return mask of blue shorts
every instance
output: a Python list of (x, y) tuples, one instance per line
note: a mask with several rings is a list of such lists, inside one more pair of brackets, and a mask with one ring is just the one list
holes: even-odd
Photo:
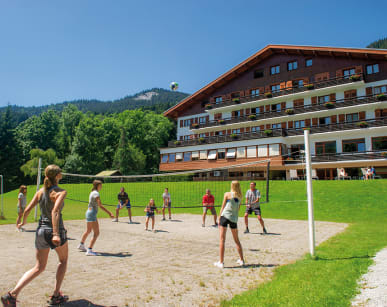
[(153, 213), (151, 212), (146, 212), (146, 217), (150, 217), (153, 218), (154, 216), (154, 211)]
[[(118, 209), (122, 208), (120, 207), (123, 206), (125, 202), (121, 201), (120, 202), (117, 206), (117, 210)], [(129, 199), (127, 205), (126, 203), (126, 208), (129, 209), (131, 208), (130, 200)]]
[(89, 222), (93, 222), (97, 221), (97, 212), (99, 211), (92, 208), (90, 208), (86, 211), (85, 218), (86, 216), (86, 221)]

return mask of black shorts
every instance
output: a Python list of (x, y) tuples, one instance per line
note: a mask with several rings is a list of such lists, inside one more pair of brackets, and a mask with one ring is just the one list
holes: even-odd
[[(54, 249), (58, 247), (59, 246), (55, 246), (52, 242), (53, 234), (53, 230), (51, 229), (42, 228), (38, 227), (36, 231), (35, 244), (36, 249), (44, 249), (49, 248)], [(60, 242), (60, 246), (64, 245), (67, 241), (67, 230), (65, 229), (61, 229), (59, 230)]]
[(231, 230), (232, 229), (236, 229), (237, 227), (237, 223), (232, 222), (226, 218), (222, 216), (220, 218), (219, 225), (223, 227), (226, 227), (227, 229), (227, 225), (230, 225)]
[(248, 207), (246, 207), (246, 209), (245, 213), (250, 214), (252, 214), (254, 211), (255, 215), (260, 216), (261, 216), (261, 208), (259, 207), (254, 208)]

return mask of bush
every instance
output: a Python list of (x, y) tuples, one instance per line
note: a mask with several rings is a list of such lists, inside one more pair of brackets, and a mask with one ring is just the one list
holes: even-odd
[(360, 122), (356, 123), (358, 124), (355, 124), (361, 128), (366, 128), (370, 125), (366, 122), (364, 121)]
[(326, 102), (324, 105), (326, 108), (331, 109), (335, 107), (335, 104), (332, 102)]
[(255, 114), (251, 114), (251, 116), (250, 114), (248, 118), (251, 120), (255, 120), (256, 119), (256, 115)]
[(221, 119), (217, 121), (219, 122), (218, 123), (222, 125), (224, 125), (226, 123), (225, 120)]
[(304, 87), (309, 90), (314, 89), (314, 85), (312, 84), (306, 84)]
[(294, 113), (294, 109), (286, 109), (285, 112), (289, 115), (295, 114)]
[(387, 95), (382, 93), (383, 94), (379, 94), (376, 96), (377, 100), (382, 101), (383, 101), (387, 100)]
[(361, 78), (361, 76), (357, 74), (355, 75), (351, 75), (350, 78), (351, 81), (359, 81)]
[(273, 133), (274, 132), (270, 129), (266, 129), (268, 130), (264, 130), (264, 134), (268, 136), (271, 136)]
[(240, 102), (240, 98), (233, 98), (232, 100), (234, 103), (239, 104)]
[(209, 110), (213, 108), (212, 104), (206, 104), (205, 107), (206, 110)]
[(238, 137), (238, 135), (234, 133), (229, 136), (233, 139), (237, 139)]
[(174, 143), (176, 145), (181, 145), (181, 141), (176, 140)]
[(199, 128), (199, 124), (197, 123), (193, 123), (192, 126), (193, 129), (198, 129)]
[(202, 137), (201, 137), (197, 140), (199, 140), (199, 143), (204, 143), (205, 141), (206, 140)]
[(271, 92), (267, 92), (263, 95), (267, 98), (271, 98), (272, 97), (272, 93)]

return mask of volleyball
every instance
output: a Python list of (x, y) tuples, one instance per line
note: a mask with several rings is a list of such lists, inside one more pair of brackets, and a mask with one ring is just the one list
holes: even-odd
[(172, 91), (176, 91), (177, 90), (179, 86), (177, 82), (171, 82), (170, 84), (170, 88)]

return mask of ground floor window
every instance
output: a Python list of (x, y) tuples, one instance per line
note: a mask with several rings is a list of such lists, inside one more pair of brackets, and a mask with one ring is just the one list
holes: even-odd
[(343, 140), (342, 144), (343, 146), (343, 152), (360, 152), (365, 151), (365, 139), (356, 139), (352, 140)]

